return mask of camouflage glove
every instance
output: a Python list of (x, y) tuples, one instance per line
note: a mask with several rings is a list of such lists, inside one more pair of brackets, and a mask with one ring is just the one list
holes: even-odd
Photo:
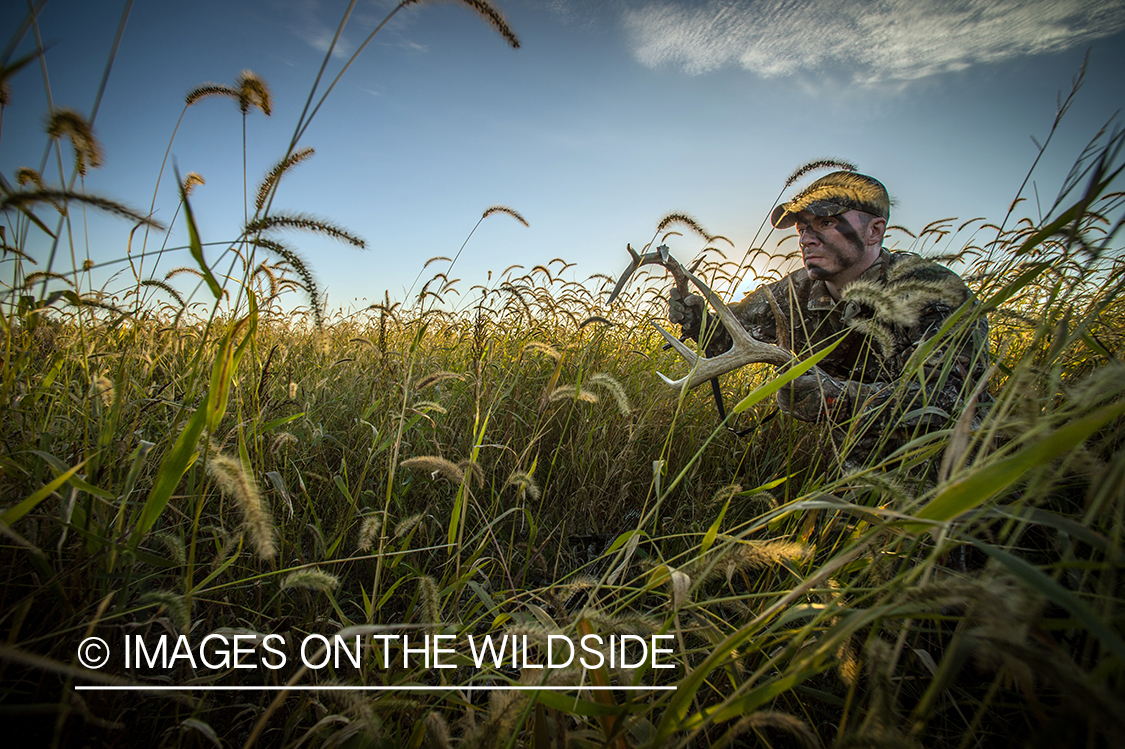
[(827, 375), (816, 366), (781, 388), (776, 395), (777, 404), (783, 412), (801, 421), (812, 422), (822, 421), (826, 416), (837, 413), (846, 407), (848, 393), (844, 384)]
[(669, 311), (668, 318), (671, 323), (680, 325), (683, 335), (693, 340), (698, 340), (703, 314), (703, 298), (696, 294), (688, 294), (686, 298), (682, 297), (677, 288), (673, 287), (669, 293)]

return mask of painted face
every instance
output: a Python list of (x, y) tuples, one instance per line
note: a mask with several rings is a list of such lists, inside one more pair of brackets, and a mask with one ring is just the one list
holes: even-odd
[(810, 277), (815, 280), (834, 281), (840, 278), (841, 274), (848, 275), (847, 271), (864, 259), (865, 247), (856, 227), (851, 221), (848, 213), (825, 217), (817, 216), (808, 211), (802, 211), (798, 215), (795, 227), (798, 232), (804, 265)]

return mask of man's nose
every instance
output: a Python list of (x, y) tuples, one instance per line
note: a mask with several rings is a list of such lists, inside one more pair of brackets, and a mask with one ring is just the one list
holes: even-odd
[(799, 244), (803, 246), (819, 240), (819, 238), (809, 225), (803, 228), (798, 227), (798, 232)]

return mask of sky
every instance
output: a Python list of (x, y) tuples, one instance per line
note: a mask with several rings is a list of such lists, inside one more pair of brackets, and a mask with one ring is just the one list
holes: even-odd
[[(1049, 208), (1075, 158), (1125, 102), (1125, 3), (1111, 0), (600, 0), (496, 0), (521, 45), (516, 50), (461, 2), (439, 2), (404, 9), (362, 50), (299, 140), (316, 154), (284, 177), (273, 208), (324, 218), (365, 239), (366, 250), (306, 233), (283, 235), (314, 271), (329, 308), (355, 310), (383, 299), (404, 300), (430, 257), (455, 255), (487, 207), (504, 204), (525, 217), (528, 227), (499, 212), (480, 223), (451, 272), (463, 294), (516, 262), (530, 269), (559, 257), (570, 264), (562, 277), (582, 282), (595, 272), (616, 277), (627, 263), (626, 243), (639, 249), (653, 238), (660, 218), (675, 210), (693, 215), (708, 232), (730, 238), (737, 259), (753, 243), (772, 249), (786, 233), (757, 233), (789, 175), (804, 162), (827, 157), (847, 160), (886, 184), (895, 203), (890, 221), (915, 231), (945, 217), (1002, 219), (1028, 171), (1085, 56), (1090, 55), (1085, 82), (1035, 172), (1027, 196)], [(184, 110), (184, 94), (204, 83), (230, 84), (250, 69), (270, 86), (274, 106), (269, 118), (254, 110), (245, 118), (250, 191), (284, 154), (348, 0), (196, 0), (190, 3), (134, 1), (93, 123), (105, 161), (85, 177), (85, 189), (147, 213), (172, 134), (170, 157), (181, 174), (197, 172), (206, 180), (191, 197), (203, 242), (232, 241), (243, 223), (242, 116), (235, 101), (211, 96)], [(70, 149), (64, 148), (63, 177), (44, 131), (51, 101), (90, 117), (126, 1), (48, 0), (37, 17), (48, 77), (36, 62), (13, 75), (0, 132), (0, 172), (12, 184), (18, 167), (39, 169), (48, 185), (70, 179)], [(89, 213), (88, 228), (75, 236), (74, 256), (99, 264), (90, 283), (113, 293), (132, 285), (126, 258), (131, 222)], [(358, 0), (327, 68), (327, 82), (394, 5), (384, 0)], [(154, 216), (167, 224), (177, 215), (175, 180), (170, 162), (159, 182)], [(132, 252), (187, 244), (182, 218), (176, 218), (169, 235), (133, 236)], [(27, 12), (24, 2), (0, 3), (0, 34), (12, 35)], [(156, 279), (192, 258), (180, 249), (142, 269)], [(670, 238), (672, 253), (686, 262), (705, 245), (694, 236)], [(13, 45), (0, 35), (11, 61), (35, 49), (33, 28)], [(50, 246), (40, 234), (26, 244), (43, 270)], [(63, 243), (54, 270), (71, 269), (71, 246)], [(426, 268), (422, 281), (450, 265), (440, 260)], [(181, 276), (173, 282), (186, 293), (194, 287)], [(11, 240), (13, 213), (2, 218)]]

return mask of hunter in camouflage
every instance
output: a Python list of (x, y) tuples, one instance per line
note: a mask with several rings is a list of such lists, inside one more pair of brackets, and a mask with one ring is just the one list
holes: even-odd
[[(987, 324), (983, 317), (969, 327), (953, 325), (945, 332), (943, 326), (972, 296), (964, 281), (952, 271), (913, 253), (887, 251), (881, 246), (891, 203), (882, 184), (872, 178), (850, 172), (836, 172), (818, 180), (772, 213), (771, 220), (776, 228), (797, 227), (805, 267), (772, 284), (762, 286), (731, 308), (746, 330), (757, 340), (778, 345), (804, 359), (841, 338), (840, 344), (815, 367), (778, 394), (779, 408), (802, 421), (832, 423), (838, 444), (847, 447), (849, 457), (858, 461), (877, 449), (883, 453), (901, 445), (919, 431), (946, 426), (956, 419), (987, 365)], [(682, 300), (675, 290), (671, 291), (669, 320), (680, 324), (686, 337), (699, 339), (704, 300), (693, 294)], [(706, 325), (706, 354), (713, 357), (730, 347), (730, 334), (719, 324)], [(922, 358), (915, 368), (906, 365), (917, 352)]]

